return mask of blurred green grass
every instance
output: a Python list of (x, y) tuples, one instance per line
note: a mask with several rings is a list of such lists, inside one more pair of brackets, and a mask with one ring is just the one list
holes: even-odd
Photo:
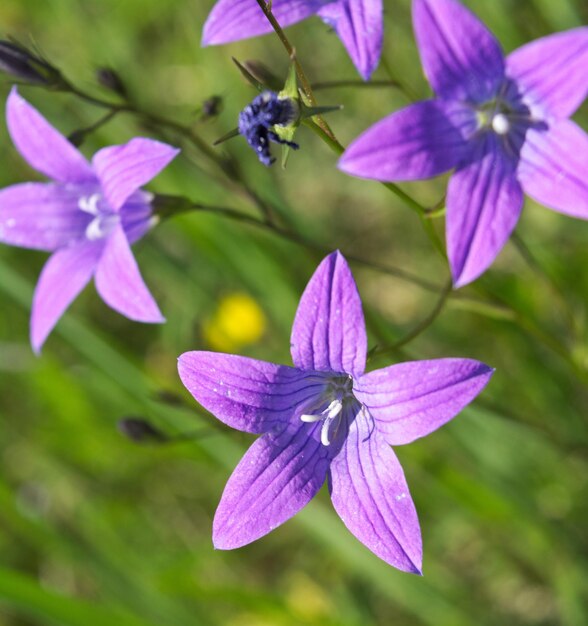
[[(212, 516), (228, 474), (252, 437), (212, 425), (212, 419), (192, 404), (176, 378), (175, 359), (182, 351), (204, 347), (203, 328), (223, 295), (243, 291), (256, 300), (269, 322), (262, 340), (241, 350), (254, 357), (288, 363), (289, 330), (299, 296), (318, 259), (299, 247), (216, 217), (193, 213), (161, 225), (135, 247), (141, 267), (169, 322), (160, 328), (134, 324), (107, 309), (90, 287), (63, 318), (38, 359), (32, 356), (27, 339), (31, 293), (45, 255), (0, 246), (0, 529), (0, 623), (7, 626), (36, 625), (94, 626), (293, 625), (578, 625), (588, 624), (588, 464), (587, 391), (567, 361), (536, 339), (533, 328), (560, 343), (585, 372), (588, 358), (586, 315), (588, 226), (527, 203), (518, 232), (563, 291), (578, 328), (573, 329), (553, 292), (510, 243), (480, 284), (515, 307), (526, 326), (479, 314), (453, 299), (432, 327), (394, 358), (465, 356), (482, 359), (498, 369), (485, 394), (456, 420), (430, 437), (398, 450), (421, 519), (425, 553), (423, 579), (403, 574), (383, 564), (348, 534), (323, 493), (296, 518), (257, 543), (234, 552), (213, 552), (210, 538)], [(204, 50), (199, 48), (200, 27), (213, 2), (143, 0), (4, 0), (0, 12), (3, 34), (33, 42), (77, 84), (100, 93), (93, 80), (95, 67), (114, 66), (143, 107), (189, 122), (204, 98), (220, 93), (226, 102), (221, 117), (197, 128), (211, 142), (235, 126), (236, 114), (253, 95), (231, 63), (230, 56), (261, 59), (283, 74), (288, 62), (274, 37)], [(303, 149), (291, 156), (287, 171), (263, 169), (240, 138), (219, 148), (237, 157), (251, 186), (286, 213), (303, 233), (363, 257), (403, 267), (441, 284), (448, 272), (431, 248), (416, 217), (378, 185), (345, 177), (334, 168), (335, 157), (306, 129), (297, 135)], [(588, 22), (584, 0), (499, 0), (467, 2), (499, 37), (507, 51), (533, 38)], [(416, 287), (360, 266), (353, 266), (372, 326), (372, 344), (397, 341), (432, 308), (435, 298)], [(199, 201), (250, 209), (246, 198), (230, 193), (199, 154), (189, 150), (151, 186), (159, 192), (183, 194)], [(346, 108), (329, 119), (344, 144), (375, 120), (407, 102), (396, 90), (340, 90), (321, 93), (322, 103), (344, 103)], [(316, 19), (288, 30), (311, 80), (354, 78), (354, 72), (337, 39)], [(408, 0), (386, 0), (386, 58), (395, 71), (422, 98), (428, 93), (411, 35)], [(94, 122), (101, 112), (66, 96), (22, 88), (22, 93), (65, 133)], [(124, 415), (144, 415), (170, 434), (205, 428), (211, 432), (196, 441), (159, 446), (136, 446), (116, 433), (116, 421)], [(147, 131), (128, 116), (120, 117), (91, 137), (82, 148), (87, 152)], [(31, 172), (12, 148), (4, 125), (0, 127), (1, 186), (31, 179)], [(404, 187), (424, 202), (434, 203), (443, 193), (443, 180)], [(188, 406), (169, 406), (156, 399), (162, 388), (186, 398)], [(586, 104), (575, 118), (588, 129)], [(477, 297), (476, 285), (463, 292)], [(10, 85), (0, 86), (3, 100)]]

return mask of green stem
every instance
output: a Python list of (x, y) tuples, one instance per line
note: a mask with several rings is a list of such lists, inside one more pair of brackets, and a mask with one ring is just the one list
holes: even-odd
[(399, 83), (395, 80), (374, 80), (366, 81), (349, 79), (351, 80), (346, 80), (324, 81), (312, 83), (312, 88), (314, 91), (340, 88), (364, 88), (368, 89), (379, 88), (401, 88)]
[[(288, 39), (280, 25), (273, 14), (269, 5), (263, 0), (257, 0), (257, 2), (287, 52), (289, 57), (294, 64), (296, 72), (308, 101), (311, 106), (317, 106), (317, 102), (310, 82), (307, 77), (302, 66), (298, 60), (294, 48)], [(327, 122), (319, 115), (315, 116), (316, 122), (326, 134), (331, 136), (334, 140), (334, 136)]]
[[(332, 252), (332, 247), (317, 243), (294, 231), (260, 219), (232, 208), (207, 205), (192, 202), (184, 198), (172, 196), (157, 196), (155, 202), (156, 212), (163, 220), (183, 213), (195, 211), (206, 212), (247, 224), (265, 230), (322, 255)], [(418, 286), (423, 289), (435, 293), (443, 292), (443, 288), (403, 269), (369, 260), (344, 252), (344, 256), (350, 261), (395, 277)]]
[(579, 334), (578, 324), (575, 316), (571, 309), (566, 297), (557, 283), (542, 266), (536, 257), (516, 231), (511, 236), (511, 240), (518, 252), (530, 268), (533, 271), (542, 279), (555, 297), (555, 299), (559, 301), (560, 307), (567, 320), (568, 329), (573, 338), (576, 338)]
[(168, 129), (172, 131), (195, 146), (203, 155), (221, 169), (224, 175), (233, 182), (237, 181), (247, 197), (256, 205), (266, 221), (273, 222), (273, 213), (271, 208), (246, 182), (237, 164), (233, 161), (224, 159), (188, 125), (182, 124), (168, 118), (150, 113), (141, 109), (129, 102), (122, 104), (115, 103), (95, 97), (67, 82), (66, 91), (95, 106), (109, 109), (113, 115), (125, 112), (135, 115), (148, 124)]
[(411, 330), (403, 337), (390, 346), (380, 348), (376, 347), (368, 354), (368, 360), (371, 358), (395, 352), (419, 336), (431, 326), (443, 310), (452, 290), (452, 282), (450, 279), (443, 289), (431, 312)]

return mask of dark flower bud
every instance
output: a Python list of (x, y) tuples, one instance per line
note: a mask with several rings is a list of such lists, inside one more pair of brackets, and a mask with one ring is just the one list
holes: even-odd
[(120, 419), (117, 425), (119, 432), (127, 437), (135, 443), (156, 442), (162, 443), (168, 440), (168, 437), (149, 422), (143, 418), (139, 417), (127, 417)]
[(64, 83), (59, 71), (46, 61), (31, 52), (21, 45), (11, 42), (0, 40), (0, 71), (29, 84), (58, 87)]
[(70, 143), (76, 147), (80, 147), (83, 143), (85, 139), (87, 132), (83, 129), (79, 129), (69, 134), (67, 138)]
[(244, 136), (249, 144), (256, 152), (261, 163), (269, 167), (275, 160), (270, 153), (270, 142), (287, 145), (294, 149), (299, 149), (298, 144), (282, 139), (275, 131), (274, 126), (287, 126), (292, 124), (299, 118), (299, 111), (297, 103), (289, 98), (280, 98), (276, 92), (266, 91), (258, 95), (239, 115), (238, 129), (240, 134)]
[(202, 105), (201, 116), (202, 119), (207, 119), (218, 116), (222, 109), (223, 105), (223, 101), (221, 96), (214, 95), (205, 100)]
[(109, 68), (99, 68), (96, 72), (96, 78), (99, 84), (105, 88), (121, 96), (122, 98), (127, 99), (128, 93), (127, 88), (117, 72)]

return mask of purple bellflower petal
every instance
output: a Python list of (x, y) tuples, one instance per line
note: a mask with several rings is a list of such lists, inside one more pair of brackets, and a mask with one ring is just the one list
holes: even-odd
[(413, 24), (425, 74), (437, 95), (443, 98), (452, 99), (456, 98), (478, 102), (483, 101), (494, 95), (504, 78), (504, 58), (499, 44), (492, 33), (472, 13), (456, 0), (413, 0)]
[[(271, 25), (255, 0), (219, 0), (213, 8), (204, 25), (202, 40), (202, 46), (224, 44), (273, 32)], [(302, 20), (316, 13), (329, 0), (272, 0), (272, 12), (281, 26), (285, 27)]]
[(309, 378), (307, 373), (294, 368), (256, 360), (240, 356), (199, 351), (186, 353), (180, 356), (178, 366), (179, 375), (186, 388), (199, 403), (230, 427), (247, 432), (259, 434), (278, 428), (286, 424), (294, 413), (298, 404), (305, 403), (316, 394), (316, 385)]
[(0, 242), (21, 247), (49, 251), (65, 246), (82, 237), (90, 219), (78, 207), (79, 195), (75, 187), (48, 183), (22, 183), (0, 190)]
[(110, 146), (99, 151), (94, 155), (92, 163), (100, 182), (104, 193), (113, 211), (118, 211), (131, 194), (153, 178), (177, 156), (179, 150), (159, 141), (143, 138), (135, 138), (123, 145)]
[(588, 219), (588, 135), (572, 121), (560, 120), (551, 124), (547, 132), (533, 129), (529, 130), (521, 154), (518, 176), (525, 192), (536, 201), (550, 208), (573, 217)]
[(523, 195), (521, 187), (515, 176), (516, 160), (506, 155), (504, 149), (493, 135), (487, 134), (477, 142), (471, 161), (461, 166), (450, 179), (447, 196), (446, 236), (449, 259), (455, 287), (459, 287), (472, 281), (487, 269), (503, 247), (518, 221), (523, 204)]
[(367, 340), (361, 301), (351, 272), (343, 256), (338, 251), (331, 254), (322, 261), (307, 286), (301, 298), (292, 329), (291, 340), (291, 352), (294, 363), (299, 369), (343, 372), (356, 376), (361, 375), (365, 369)]
[(379, 63), (382, 49), (383, 37), (383, 11), (382, 0), (340, 0), (336, 2), (331, 2), (327, 4), (318, 11), (319, 16), (330, 26), (335, 29), (346, 49), (351, 59), (364, 80), (368, 80)]
[(149, 323), (161, 323), (165, 321), (157, 305), (142, 278), (122, 226), (118, 225), (108, 237), (95, 274), (96, 289), (104, 301), (112, 308), (131, 320)]
[(375, 428), (389, 445), (404, 445), (429, 434), (453, 418), (478, 395), (488, 382), (494, 370), (481, 362), (468, 359), (438, 359), (427, 361), (405, 362), (371, 372), (361, 377), (355, 388), (355, 396), (367, 409), (375, 421)]
[(334, 252), (319, 265), (302, 296), (292, 330), (292, 354), (297, 369), (230, 355), (194, 351), (181, 355), (178, 367), (181, 380), (196, 400), (228, 426), (253, 433), (264, 433), (249, 449), (227, 483), (213, 523), (213, 544), (220, 549), (233, 549), (257, 540), (293, 516), (309, 502), (328, 477), (334, 507), (350, 531), (382, 560), (404, 571), (420, 573), (422, 556), (421, 537), (417, 516), (402, 470), (387, 440), (404, 443), (433, 431), (452, 417), (482, 389), (492, 370), (479, 362), (453, 359), (399, 365), (363, 375), (367, 345), (361, 302), (351, 273), (341, 253)]
[(333, 506), (349, 530), (377, 556), (393, 566), (407, 572), (420, 574), (422, 565), (422, 545), (420, 528), (416, 511), (402, 469), (395, 454), (378, 433), (365, 409), (361, 409), (349, 429), (347, 439), (340, 452), (331, 462), (329, 474), (329, 485)]
[(44, 342), (57, 322), (72, 302), (87, 284), (91, 278), (103, 248), (103, 242), (81, 242), (74, 245), (59, 249), (47, 261), (42, 271), (34, 293), (31, 320), (31, 343), (35, 352), (39, 353)]
[(8, 129), (14, 144), (26, 161), (35, 169), (53, 179), (62, 182), (78, 183), (95, 181), (95, 176), (89, 164), (81, 154), (67, 139), (45, 120), (38, 111), (19, 95), (15, 86), (8, 97), (6, 113)]
[(285, 429), (280, 434), (265, 434), (254, 443), (236, 467), (226, 486), (214, 518), (213, 529), (213, 543), (217, 549), (231, 549), (243, 546), (263, 536), (295, 515), (314, 497), (324, 483), (329, 463), (330, 450), (315, 437), (309, 436), (309, 431), (317, 430), (317, 424), (301, 424), (295, 428)]
[(468, 147), (465, 137), (475, 123), (473, 111), (465, 107), (435, 100), (416, 103), (390, 115), (374, 125), (357, 138), (346, 150), (337, 167), (347, 173), (365, 178), (387, 181), (401, 181), (416, 180), (436, 176), (453, 168), (461, 162), (467, 153)]
[(551, 116), (558, 118), (566, 118), (572, 115), (587, 96), (588, 92), (588, 27), (584, 26), (564, 32), (551, 35), (526, 44), (509, 55), (506, 60), (506, 71), (508, 76), (516, 81), (525, 99), (542, 117)]
[[(287, 27), (317, 13), (330, 26), (335, 29), (359, 73), (367, 80), (378, 64), (381, 53), (383, 34), (383, 11), (382, 0), (272, 0), (272, 11), (281, 27)], [(269, 33), (274, 30), (255, 0), (218, 0), (205, 22), (202, 39), (202, 46), (222, 44)]]

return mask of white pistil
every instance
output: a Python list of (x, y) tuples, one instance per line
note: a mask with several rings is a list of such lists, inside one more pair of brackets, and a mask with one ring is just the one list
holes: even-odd
[(508, 118), (505, 114), (501, 113), (496, 113), (492, 118), (492, 123), (491, 121), (492, 129), (499, 135), (505, 135), (509, 132), (510, 128), (510, 123)]
[(78, 204), (79, 209), (91, 215), (97, 216), (99, 214), (98, 203), (101, 199), (101, 195), (97, 193), (90, 196), (84, 196), (79, 199)]
[(326, 446), (330, 445), (329, 431), (331, 424), (340, 413), (343, 407), (343, 402), (339, 399), (333, 399), (328, 407), (318, 414), (302, 414), (300, 417), (301, 421), (308, 423), (314, 423), (319, 421), (323, 421), (323, 424), (321, 428), (321, 443)]
[(325, 419), (321, 429), (321, 441), (322, 445), (326, 446), (330, 446), (329, 431), (331, 420), (329, 419)]
[(99, 215), (90, 222), (86, 228), (85, 234), (88, 240), (93, 241), (104, 238), (111, 233), (114, 228), (119, 222), (119, 216), (116, 214), (107, 214), (105, 215)]

